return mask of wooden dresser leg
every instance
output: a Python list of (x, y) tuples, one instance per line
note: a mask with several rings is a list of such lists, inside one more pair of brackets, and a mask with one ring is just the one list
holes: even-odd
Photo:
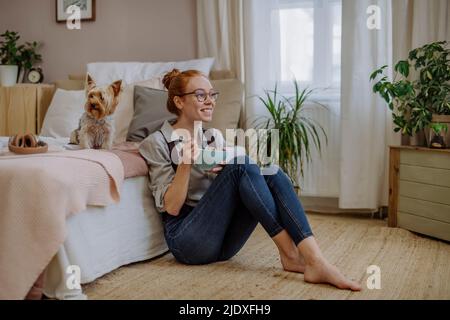
[(388, 227), (397, 227), (397, 212), (398, 208), (399, 182), (399, 176), (400, 154), (400, 150), (396, 148), (391, 147), (390, 150), (389, 180), (389, 198), (388, 221)]

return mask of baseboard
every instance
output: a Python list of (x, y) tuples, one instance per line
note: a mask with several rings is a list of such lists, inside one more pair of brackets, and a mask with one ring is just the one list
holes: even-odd
[(381, 214), (381, 217), (384, 217), (384, 210), (356, 209), (339, 209), (339, 198), (323, 197), (301, 196), (300, 195), (300, 199), (305, 210), (305, 211), (313, 213), (339, 214), (356, 214), (372, 216), (373, 217), (375, 213)]

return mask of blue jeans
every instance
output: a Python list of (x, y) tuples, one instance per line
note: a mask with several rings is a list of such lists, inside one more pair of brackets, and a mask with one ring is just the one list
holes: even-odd
[(245, 156), (245, 164), (227, 164), (214, 180), (197, 205), (192, 207), (185, 204), (181, 209), (179, 216), (173, 216), (165, 212), (163, 214), (164, 229), (166, 241), (171, 252), (179, 262), (187, 264), (206, 264), (230, 259), (242, 248), (254, 230), (259, 221), (270, 237), (274, 237), (283, 230), (287, 231), (297, 246), (304, 239), (313, 235), (303, 208), (287, 175), (279, 167), (275, 175), (261, 175), (260, 168)]

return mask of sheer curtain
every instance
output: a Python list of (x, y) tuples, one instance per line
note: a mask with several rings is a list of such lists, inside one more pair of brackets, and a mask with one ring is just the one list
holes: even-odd
[[(322, 124), (328, 133), (329, 145), (323, 149), (322, 156), (313, 151), (313, 162), (306, 166), (305, 176), (302, 180), (303, 195), (337, 197), (339, 185), (339, 132), (340, 128), (339, 95), (340, 74), (340, 67), (332, 63), (336, 60), (340, 66), (340, 46), (333, 51), (333, 36), (340, 40), (340, 29), (334, 30), (332, 25), (323, 22), (325, 18), (335, 16), (332, 11), (336, 3), (340, 4), (340, 0), (232, 0), (225, 3), (220, 0), (197, 0), (197, 7), (199, 30), (199, 51), (202, 56), (212, 56), (221, 57), (241, 55), (241, 69), (237, 71), (236, 64), (228, 63), (228, 59), (219, 58), (216, 68), (230, 69), (241, 75), (245, 83), (246, 92), (245, 111), (246, 127), (251, 127), (257, 117), (263, 115), (269, 115), (257, 98), (266, 90), (272, 90), (277, 82), (284, 94), (293, 93), (292, 81), (295, 76), (300, 81), (302, 86), (318, 87), (322, 88), (313, 99), (327, 105), (329, 110), (310, 108), (308, 113)], [(241, 26), (233, 28), (240, 31), (233, 40), (229, 37), (230, 23), (233, 19), (227, 16), (231, 14), (241, 17)], [(309, 15), (312, 17), (307, 29), (297, 34), (291, 30), (299, 27), (296, 17), (304, 18)], [(305, 73), (302, 65), (308, 61), (309, 70)], [(235, 8), (240, 8), (240, 12), (230, 10), (230, 5)], [(324, 41), (325, 35), (329, 36), (329, 41)], [(297, 58), (301, 54), (302, 59)]]
[(197, 7), (198, 51), (199, 57), (215, 57), (215, 63), (213, 67), (214, 70), (226, 70), (231, 71), (244, 83), (243, 67), (242, 16), (243, 12), (242, 7), (243, 5), (242, 0), (197, 0)]
[[(386, 206), (388, 202), (388, 145), (400, 145), (400, 136), (393, 133), (391, 117), (384, 102), (370, 91), (372, 85), (368, 80), (368, 76), (375, 68), (387, 64), (391, 66), (399, 60), (407, 58), (410, 50), (430, 42), (450, 39), (450, 2), (446, 0), (425, 1), (419, 0), (371, 0), (343, 0), (342, 75), (342, 96), (341, 100), (342, 128), (341, 170), (339, 206), (345, 209), (365, 209), (376, 210), (382, 206)], [(380, 29), (370, 30), (367, 26), (367, 9), (372, 5), (380, 7)]]
[[(325, 128), (330, 140), (321, 157), (315, 153), (313, 163), (307, 166), (303, 183), (303, 194), (309, 196), (332, 197), (338, 200), (341, 209), (366, 209), (375, 211), (388, 203), (388, 146), (400, 144), (400, 137), (393, 132), (391, 117), (384, 102), (372, 92), (372, 85), (369, 80), (370, 73), (378, 67), (404, 58), (410, 49), (432, 41), (450, 39), (450, 5), (448, 0), (342, 0), (342, 23), (330, 31), (331, 20), (339, 14), (333, 6), (341, 0), (197, 0), (199, 25), (199, 52), (206, 56), (218, 56), (218, 67), (233, 69), (245, 81), (246, 93), (246, 125), (250, 125), (256, 116), (268, 114), (255, 97), (262, 94), (264, 89), (272, 89), (276, 81), (286, 81), (295, 76), (305, 85), (322, 88), (314, 98), (328, 106), (330, 111), (311, 113)], [(371, 30), (367, 26), (368, 8), (374, 5), (380, 9), (380, 29)], [(301, 15), (310, 14), (314, 18), (312, 24), (297, 26), (294, 20), (286, 23), (286, 15)], [(289, 46), (303, 58), (297, 65), (289, 62), (296, 56), (287, 54)], [(334, 42), (342, 40), (342, 50), (335, 50), (324, 40), (331, 37)], [(300, 40), (285, 35), (296, 29), (305, 36)], [(311, 30), (319, 36), (313, 40), (307, 37)], [(281, 84), (281, 89), (288, 94), (288, 86)], [(313, 49), (307, 41), (314, 41)]]
[(446, 0), (420, 1), (422, 0), (396, 0), (392, 2), (393, 10), (393, 16), (397, 18), (393, 20), (393, 24), (394, 62), (406, 57), (411, 49), (419, 47), (430, 42), (446, 40), (450, 41), (450, 1)]
[[(372, 89), (373, 84), (369, 82), (369, 75), (377, 68), (384, 65), (392, 65), (392, 21), (391, 0), (344, 0), (343, 5), (342, 62), (341, 113), (341, 146), (339, 207), (345, 209), (367, 209), (376, 211), (381, 206), (387, 204), (388, 188), (388, 145), (393, 144), (399, 144), (399, 138), (393, 133), (390, 112), (383, 101), (373, 94)], [(368, 7), (375, 4), (381, 9), (379, 17), (380, 29), (371, 29), (367, 27), (368, 14)]]
[(247, 127), (251, 127), (256, 117), (268, 114), (256, 97), (262, 95), (265, 89), (273, 89), (279, 73), (279, 56), (275, 48), (279, 48), (279, 25), (277, 13), (277, 9), (279, 4), (279, 0), (256, 1), (258, 0), (244, 0), (243, 5), (243, 28), (244, 50), (243, 55), (244, 61), (246, 96), (246, 115)]

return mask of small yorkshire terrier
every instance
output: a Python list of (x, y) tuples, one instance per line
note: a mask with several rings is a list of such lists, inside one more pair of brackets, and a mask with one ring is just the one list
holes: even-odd
[(122, 89), (122, 80), (116, 81), (109, 86), (97, 87), (95, 82), (88, 73), (87, 78), (86, 94), (87, 100), (84, 107), (85, 111), (80, 119), (78, 128), (71, 133), (70, 144), (77, 144), (84, 149), (111, 149), (114, 137), (114, 121), (112, 116), (116, 109)]

